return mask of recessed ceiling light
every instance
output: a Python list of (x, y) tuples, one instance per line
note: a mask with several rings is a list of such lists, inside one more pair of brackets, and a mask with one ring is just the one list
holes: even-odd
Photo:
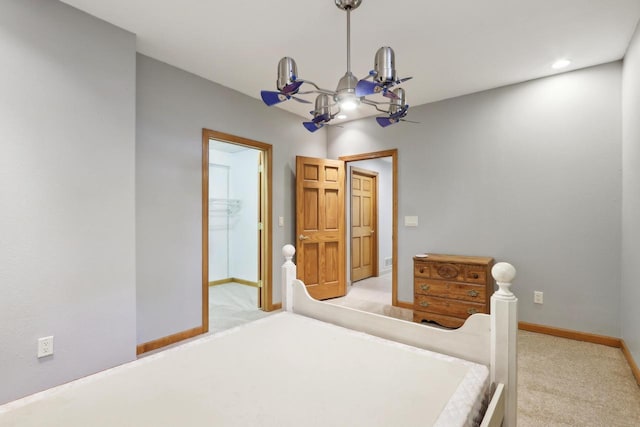
[(571, 64), (571, 61), (565, 58), (558, 60), (552, 64), (552, 68), (555, 69), (560, 69), (565, 68)]
[(336, 117), (339, 119), (345, 119), (348, 117), (344, 114), (340, 114)]

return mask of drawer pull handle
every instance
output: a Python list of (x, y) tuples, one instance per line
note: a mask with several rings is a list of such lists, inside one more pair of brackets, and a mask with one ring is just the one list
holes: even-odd
[(426, 291), (428, 291), (430, 289), (430, 285), (423, 284), (420, 286), (421, 290)]
[(422, 307), (428, 307), (429, 305), (429, 303), (425, 301), (422, 301), (418, 304)]
[(476, 297), (480, 294), (475, 290), (470, 290), (469, 292), (468, 290), (468, 295), (471, 297)]
[(478, 313), (478, 310), (474, 308), (471, 308), (467, 310), (467, 312), (470, 316), (471, 315)]
[(471, 277), (474, 279), (478, 279), (479, 277), (478, 273), (474, 273), (470, 275), (472, 276)]
[(419, 271), (420, 273), (424, 273), (425, 268), (424, 267), (420, 267)]

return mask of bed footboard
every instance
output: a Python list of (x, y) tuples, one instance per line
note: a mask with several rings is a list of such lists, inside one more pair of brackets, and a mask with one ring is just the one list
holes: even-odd
[(290, 286), (293, 292), (292, 297), (292, 312), (350, 329), (420, 348), (468, 360), (489, 366), (491, 360), (490, 345), (490, 316), (485, 314), (478, 314), (473, 316), (460, 328), (456, 330), (444, 330), (377, 314), (319, 301), (314, 299), (308, 295), (304, 283), (299, 280), (294, 280)]
[(314, 299), (308, 294), (305, 284), (296, 278), (296, 265), (291, 261), (296, 249), (291, 245), (286, 245), (282, 250), (286, 260), (282, 267), (283, 293), (283, 309), (330, 323), (409, 345), (483, 364), (490, 368), (493, 396), (482, 426), (497, 426), (501, 424), (506, 427), (516, 427), (516, 389), (517, 299), (510, 290), (511, 282), (515, 276), (515, 268), (507, 263), (497, 263), (491, 271), (500, 289), (491, 297), (491, 315), (483, 314), (475, 314), (469, 317), (462, 327), (455, 330), (446, 330), (323, 302)]

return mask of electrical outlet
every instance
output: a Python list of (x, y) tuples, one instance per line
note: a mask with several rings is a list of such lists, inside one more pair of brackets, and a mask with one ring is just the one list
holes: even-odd
[(543, 292), (541, 291), (534, 291), (534, 303), (539, 304), (543, 304)]
[(38, 339), (37, 357), (40, 358), (52, 355), (53, 353), (53, 336), (49, 336), (47, 337), (43, 337)]

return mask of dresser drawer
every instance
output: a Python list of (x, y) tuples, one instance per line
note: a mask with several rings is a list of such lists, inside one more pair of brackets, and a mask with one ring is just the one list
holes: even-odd
[(486, 271), (486, 267), (482, 266), (477, 266), (468, 265), (464, 266), (465, 272), (464, 281), (470, 283), (486, 284), (487, 282)]
[(478, 285), (452, 282), (448, 281), (431, 280), (414, 278), (414, 290), (415, 294), (420, 294), (428, 296), (435, 296), (481, 303), (486, 302), (486, 288), (482, 285)]
[(453, 300), (437, 297), (433, 297), (419, 294), (415, 294), (414, 310), (420, 311), (424, 311), (466, 319), (469, 315), (477, 313), (485, 313), (485, 304), (476, 303), (458, 300)]
[(414, 262), (414, 277), (419, 278), (427, 278), (431, 277), (430, 272), (430, 267), (429, 263), (425, 262)]
[(459, 264), (434, 262), (430, 264), (430, 273), (432, 278), (438, 279), (442, 279), (456, 281), (464, 281), (465, 273), (464, 266)]

